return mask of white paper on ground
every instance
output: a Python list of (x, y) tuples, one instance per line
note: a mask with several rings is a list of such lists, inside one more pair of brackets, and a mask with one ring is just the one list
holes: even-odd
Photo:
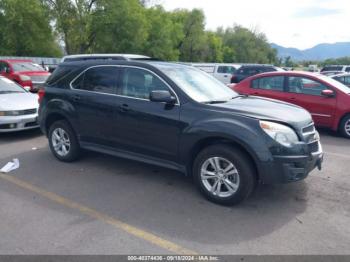
[(2, 173), (8, 173), (14, 170), (19, 168), (20, 164), (19, 165), (19, 160), (17, 159), (13, 159), (12, 161), (7, 163), (0, 171)]

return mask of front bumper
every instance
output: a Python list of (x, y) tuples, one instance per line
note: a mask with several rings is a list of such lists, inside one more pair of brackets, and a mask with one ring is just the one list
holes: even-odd
[(262, 164), (261, 168), (260, 177), (262, 183), (267, 184), (286, 183), (298, 181), (303, 179), (307, 177), (309, 173), (317, 167), (320, 169), (322, 168), (323, 159), (324, 155), (321, 144), (319, 142), (318, 150), (317, 152), (311, 153), (308, 155), (301, 155), (285, 156), (277, 155), (273, 156), (274, 160), (268, 163)]
[(0, 133), (14, 132), (19, 131), (37, 128), (39, 127), (37, 119), (38, 119), (38, 115), (37, 113), (35, 114), (28, 115), (12, 116), (1, 116), (0, 119)]

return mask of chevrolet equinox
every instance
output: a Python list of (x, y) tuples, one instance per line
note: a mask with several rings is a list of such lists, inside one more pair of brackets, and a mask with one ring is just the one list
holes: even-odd
[(82, 148), (177, 170), (185, 174), (192, 176), (201, 193), (211, 201), (226, 205), (236, 204), (248, 197), (257, 183), (286, 183), (303, 179), (316, 167), (321, 168), (323, 154), (318, 135), (309, 113), (300, 107), (270, 99), (239, 95), (209, 75), (193, 67), (174, 63), (157, 62), (111, 61), (94, 60), (90, 61), (63, 63), (56, 69), (39, 93), (39, 120), (42, 131), (47, 135), (50, 148), (55, 157), (62, 161), (69, 162), (77, 159)]

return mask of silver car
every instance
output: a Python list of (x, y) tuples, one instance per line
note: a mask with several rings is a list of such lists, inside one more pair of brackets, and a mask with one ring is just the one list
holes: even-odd
[(18, 131), (36, 128), (38, 127), (37, 119), (38, 115), (38, 96), (34, 94), (30, 93), (12, 81), (6, 78), (0, 76), (0, 132), (9, 132)]

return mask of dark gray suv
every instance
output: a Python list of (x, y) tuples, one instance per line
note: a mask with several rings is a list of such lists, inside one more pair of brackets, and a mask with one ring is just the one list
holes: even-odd
[(274, 100), (239, 95), (206, 73), (189, 66), (162, 62), (97, 61), (61, 63), (39, 93), (40, 100), (39, 121), (43, 132), (48, 136), (50, 148), (57, 159), (67, 162), (77, 160), (82, 148), (174, 169), (193, 177), (198, 188), (208, 199), (217, 203), (229, 205), (239, 203), (251, 193), (257, 183), (283, 183), (297, 181), (305, 178), (316, 166), (321, 167), (323, 154), (318, 134), (315, 129), (310, 114), (302, 108)]

